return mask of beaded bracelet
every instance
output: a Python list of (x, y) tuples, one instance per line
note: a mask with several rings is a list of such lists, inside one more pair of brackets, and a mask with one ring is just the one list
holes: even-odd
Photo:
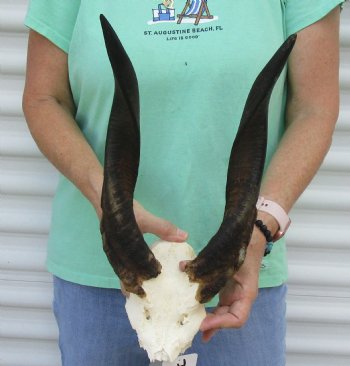
[(273, 238), (271, 234), (270, 230), (268, 230), (266, 225), (261, 221), (263, 220), (256, 220), (255, 224), (259, 229), (265, 237), (267, 242), (266, 241), (266, 246), (264, 254), (264, 256), (267, 256), (271, 252), (273, 245)]

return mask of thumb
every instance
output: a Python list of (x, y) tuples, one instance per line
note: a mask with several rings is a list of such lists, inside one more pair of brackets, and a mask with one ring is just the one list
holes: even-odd
[(150, 214), (147, 221), (146, 228), (147, 232), (157, 235), (160, 239), (168, 241), (178, 242), (182, 242), (186, 240), (188, 236), (188, 234), (170, 222), (166, 220)]
[(184, 260), (179, 262), (179, 267), (180, 271), (184, 272), (186, 269), (187, 264), (191, 261), (189, 260)]
[(144, 233), (151, 233), (157, 236), (163, 240), (177, 242), (182, 242), (186, 240), (188, 236), (188, 234), (174, 225), (168, 221), (154, 215), (148, 211), (141, 205), (136, 201), (134, 199), (134, 209), (135, 217), (140, 229)]

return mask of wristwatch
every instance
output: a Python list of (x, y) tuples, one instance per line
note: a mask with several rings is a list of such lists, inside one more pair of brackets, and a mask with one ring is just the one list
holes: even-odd
[(259, 196), (256, 206), (257, 210), (262, 211), (268, 213), (275, 218), (278, 223), (279, 227), (278, 231), (276, 233), (273, 238), (273, 242), (275, 242), (284, 236), (291, 223), (291, 221), (289, 217), (285, 211), (280, 205), (273, 201), (268, 200), (261, 196)]

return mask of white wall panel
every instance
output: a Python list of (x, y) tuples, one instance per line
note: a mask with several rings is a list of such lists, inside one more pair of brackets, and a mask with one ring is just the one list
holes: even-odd
[(56, 341), (38, 340), (11, 338), (0, 338), (0, 357), (1, 365), (6, 366), (60, 366), (60, 361), (59, 353), (57, 348)]
[(0, 230), (7, 233), (38, 234), (47, 234), (49, 229), (50, 221), (50, 215), (51, 203), (49, 198), (36, 196), (6, 196), (1, 199), (0, 218)]
[[(12, 117), (0, 114), (0, 156), (2, 157), (2, 161), (5, 159), (16, 157), (20, 157), (22, 160), (25, 155), (26, 158), (33, 157), (38, 157), (42, 159), (41, 155), (31, 136), (25, 123), (22, 117)], [(24, 160), (24, 163), (28, 160)]]
[(1, 89), (0, 90), (0, 111), (1, 115), (6, 116), (21, 116), (21, 100), (22, 92), (24, 85), (24, 80), (10, 77), (8, 78), (0, 78)]
[(3, 173), (0, 177), (0, 188), (9, 195), (27, 195), (48, 196), (52, 196), (56, 187), (57, 177), (57, 172), (42, 159), (34, 159), (28, 158), (25, 163), (21, 157), (4, 157), (0, 163), (0, 168)]
[(290, 278), (287, 316), (288, 320), (287, 347), (288, 353), (287, 366), (325, 366), (330, 364), (340, 366), (350, 365), (350, 252), (350, 84), (350, 7), (346, 6), (342, 15), (341, 38), (341, 64), (340, 73), (341, 95), (341, 110), (331, 149), (316, 177), (297, 203), (292, 213), (293, 224), (288, 237), (289, 266)]
[(51, 309), (52, 296), (51, 291), (51, 276), (46, 272), (45, 265), (47, 235), (50, 223), (50, 211), (52, 195), (57, 181), (57, 174), (41, 155), (29, 133), (21, 111), (21, 98), (24, 82), (27, 35), (23, 22), (27, 4), (26, 0), (0, 1), (0, 366), (53, 366), (61, 364), (57, 344), (57, 329)]
[[(60, 364), (57, 343), (57, 330), (51, 310), (51, 277), (45, 270), (46, 245), (50, 222), (50, 212), (52, 196), (57, 182), (57, 174), (42, 156), (32, 139), (24, 121), (21, 109), (21, 97), (24, 81), (26, 45), (27, 35), (23, 23), (27, 0), (0, 0), (0, 366), (55, 366)], [(350, 5), (342, 13), (341, 42), (341, 110), (331, 149), (317, 175), (292, 212), (293, 223), (288, 238), (290, 272), (288, 306), (288, 334), (287, 338), (288, 366), (325, 366), (330, 364), (340, 366), (350, 365), (350, 154)]]
[(27, 0), (0, 0), (0, 32), (24, 32), (25, 28), (23, 24), (24, 15), (26, 11), (27, 4)]

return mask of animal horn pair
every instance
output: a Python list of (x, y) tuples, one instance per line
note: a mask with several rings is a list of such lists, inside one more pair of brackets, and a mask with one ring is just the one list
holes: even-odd
[[(142, 285), (143, 281), (156, 277), (161, 272), (161, 267), (146, 243), (137, 225), (133, 210), (133, 196), (137, 178), (140, 154), (139, 104), (138, 83), (132, 64), (118, 37), (105, 17), (101, 14), (100, 18), (107, 51), (115, 79), (115, 91), (106, 140), (104, 178), (101, 205), (103, 213), (101, 224), (101, 231), (103, 239), (103, 247), (114, 270), (124, 284), (126, 290), (141, 296), (145, 295)], [(226, 191), (226, 205), (222, 223), (218, 231), (194, 260), (188, 263), (185, 270), (191, 280), (200, 283), (197, 298), (200, 302), (207, 302), (224, 286), (227, 280), (242, 264), (251, 235), (256, 217), (256, 205), (265, 161), (267, 138), (267, 127), (268, 105), (273, 88), (286, 62), (295, 42), (296, 36), (290, 36), (264, 68), (255, 81), (247, 99), (237, 135), (233, 144), (228, 169)]]

